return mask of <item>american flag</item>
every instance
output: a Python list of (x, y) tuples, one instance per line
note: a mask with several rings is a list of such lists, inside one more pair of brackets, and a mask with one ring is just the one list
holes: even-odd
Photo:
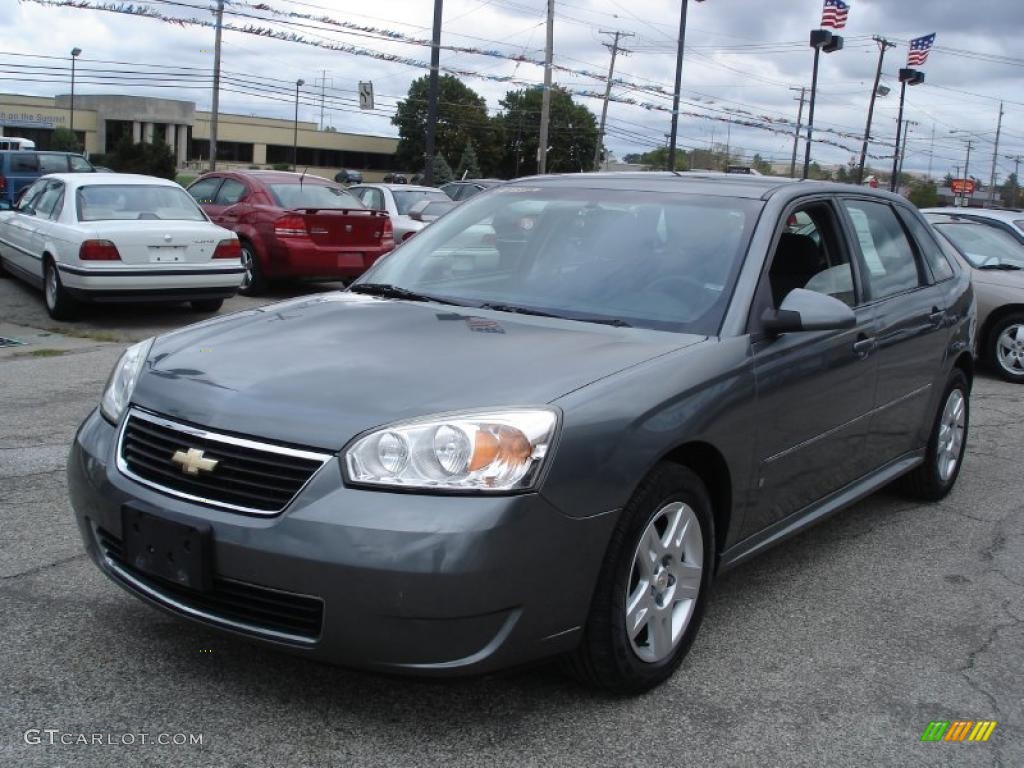
[(841, 29), (845, 27), (849, 12), (850, 6), (840, 0), (824, 0), (823, 12), (821, 23), (821, 27), (831, 27), (835, 29)]
[(907, 67), (913, 67), (922, 66), (926, 61), (936, 38), (936, 33), (923, 36), (910, 41), (907, 62)]

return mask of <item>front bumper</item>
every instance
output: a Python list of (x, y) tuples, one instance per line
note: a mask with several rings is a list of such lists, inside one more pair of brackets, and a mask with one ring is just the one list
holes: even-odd
[[(131, 593), (174, 614), (329, 662), (357, 667), (438, 675), (486, 672), (565, 652), (578, 643), (615, 514), (576, 519), (563, 515), (539, 494), (498, 497), (451, 497), (359, 490), (343, 486), (337, 458), (326, 463), (281, 515), (254, 517), (189, 502), (152, 490), (119, 473), (115, 460), (116, 429), (94, 411), (78, 430), (69, 459), (69, 491), (85, 546), (100, 569)], [(142, 574), (126, 572), (101, 544), (101, 537), (121, 538), (121, 511), (125, 503), (186, 520), (200, 520), (213, 527), (215, 579), (239, 590), (267, 590), (322, 604), (322, 619), (317, 633), (300, 637), (267, 630), (219, 610), (217, 600), (175, 592)]]

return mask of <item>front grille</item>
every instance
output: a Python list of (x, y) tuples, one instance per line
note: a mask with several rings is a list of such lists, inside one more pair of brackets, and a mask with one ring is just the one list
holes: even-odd
[(252, 584), (214, 576), (212, 590), (201, 592), (141, 572), (127, 564), (123, 558), (123, 546), (120, 539), (104, 529), (96, 526), (95, 531), (99, 547), (118, 575), (128, 574), (127, 584), (172, 610), (233, 628), (278, 639), (312, 641), (317, 639), (321, 633), (323, 614), (323, 601), (317, 597), (295, 594)]
[[(129, 415), (123, 428), (119, 450), (120, 468), (131, 476), (162, 491), (193, 500), (227, 507), (233, 510), (270, 515), (283, 510), (315, 473), (330, 457), (326, 455), (219, 434), (169, 421), (134, 409)], [(191, 451), (202, 451), (202, 461), (214, 460), (216, 465), (207, 464), (195, 474), (187, 474), (173, 456)]]

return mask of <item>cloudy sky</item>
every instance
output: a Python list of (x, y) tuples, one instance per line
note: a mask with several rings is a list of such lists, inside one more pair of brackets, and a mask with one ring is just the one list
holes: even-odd
[[(1000, 98), (1005, 109), (998, 162), (1000, 179), (1014, 168), (1006, 156), (1024, 153), (1024, 63), (1016, 46), (1022, 15), (1021, 0), (847, 0), (852, 6), (843, 51), (822, 57), (815, 124), (834, 132), (817, 134), (842, 146), (815, 145), (814, 158), (824, 163), (846, 162), (859, 148), (878, 51), (870, 36), (879, 34), (899, 43), (886, 54), (882, 81), (893, 93), (877, 102), (871, 154), (891, 156), (898, 103), (897, 69), (905, 64), (907, 39), (936, 31), (936, 47), (925, 66), (927, 84), (908, 90), (906, 117), (913, 122), (905, 168), (941, 175), (964, 163), (967, 138), (972, 138), (971, 174), (989, 180)], [(411, 39), (429, 38), (433, 0), (251, 0), (251, 4), (229, 1), (225, 24), (269, 28), (325, 45), (359, 47), (362, 55), (233, 31), (224, 32), (222, 110), (249, 114), (291, 117), (295, 79), (304, 78), (300, 118), (319, 122), (322, 78), (327, 123), (343, 131), (394, 135), (388, 118), (412, 79), (424, 73), (414, 65), (374, 58), (384, 54), (424, 63), (430, 51), (420, 44), (387, 40), (394, 32)], [(821, 0), (708, 0), (690, 3), (683, 95), (685, 116), (681, 119), (680, 144), (690, 148), (728, 141), (735, 150), (788, 162), (798, 105), (791, 89), (809, 85), (812, 56), (806, 37), (820, 20)], [(76, 46), (84, 50), (79, 62), (79, 92), (148, 94), (189, 99), (209, 109), (213, 29), (89, 10), (49, 7), (26, 0), (0, 14), (0, 91), (49, 95), (66, 91), (66, 63), (58, 59)], [(601, 31), (632, 33), (624, 45), (633, 52), (618, 60), (614, 96), (666, 109), (673, 80), (680, 0), (556, 0), (555, 63), (576, 71), (556, 73), (556, 81), (580, 94), (604, 89), (589, 73), (606, 71), (609, 59)], [(444, 0), (444, 45), (536, 59), (543, 58), (545, 0)], [(541, 82), (544, 71), (533, 63), (446, 49), (441, 66), (476, 74), (465, 81), (485, 97), (493, 113), (510, 84), (487, 78), (511, 76), (523, 82)], [(608, 146), (619, 155), (663, 145), (671, 117), (667, 112), (614, 101), (610, 106)], [(163, 16), (211, 21), (210, 0), (135, 0)], [(361, 113), (355, 105), (359, 80), (374, 82), (378, 109)], [(371, 34), (287, 13), (318, 16), (380, 30)], [(580, 95), (577, 99), (599, 113), (600, 100)], [(754, 120), (758, 129), (728, 122), (737, 119)], [(97, 6), (112, 0), (85, 0)], [(875, 158), (878, 168), (892, 162)]]

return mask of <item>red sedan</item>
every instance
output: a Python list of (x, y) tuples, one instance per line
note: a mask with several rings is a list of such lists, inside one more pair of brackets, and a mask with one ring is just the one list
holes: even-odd
[(290, 278), (315, 279), (351, 279), (359, 276), (381, 256), (393, 249), (395, 243), (391, 221), (385, 212), (366, 209), (360, 201), (339, 186), (320, 177), (279, 171), (233, 171), (204, 174), (187, 189), (215, 223), (237, 233), (242, 247), (242, 260), (246, 270), (239, 292), (250, 295), (260, 293), (272, 280)]

